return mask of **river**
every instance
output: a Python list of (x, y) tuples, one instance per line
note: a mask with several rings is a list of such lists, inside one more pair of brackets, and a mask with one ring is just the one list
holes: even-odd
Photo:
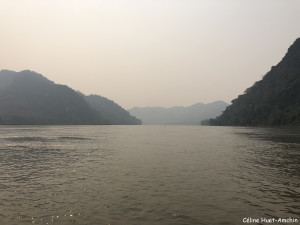
[(289, 128), (254, 128), (232, 127), (182, 126), (143, 126), (0, 126), (0, 224), (58, 224), (67, 225), (71, 224), (150, 225), (175, 225), (244, 224), (252, 220), (252, 224), (266, 224), (260, 218), (272, 219), (289, 218), (300, 224), (300, 130)]

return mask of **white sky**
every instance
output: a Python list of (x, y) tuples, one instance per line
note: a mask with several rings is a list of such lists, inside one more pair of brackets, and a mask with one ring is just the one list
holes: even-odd
[(300, 0), (295, 0), (0, 0), (0, 68), (18, 71), (28, 69), (38, 72), (57, 83), (67, 85), (86, 94), (98, 94), (113, 100), (127, 109), (136, 106), (169, 106), (181, 105), (185, 106), (200, 102), (206, 103), (218, 100), (229, 102), (258, 80), (283, 58), (288, 48), (300, 34)]

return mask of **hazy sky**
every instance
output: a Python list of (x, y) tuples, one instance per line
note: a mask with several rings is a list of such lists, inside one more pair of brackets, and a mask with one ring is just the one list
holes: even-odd
[(38, 72), (57, 83), (67, 85), (86, 94), (98, 94), (113, 100), (127, 109), (136, 106), (160, 106), (189, 105), (199, 102), (207, 103), (218, 100), (229, 102), (258, 80), (282, 59), (288, 48), (300, 34), (300, 0), (294, 0), (0, 0), (0, 68), (18, 71), (28, 69)]

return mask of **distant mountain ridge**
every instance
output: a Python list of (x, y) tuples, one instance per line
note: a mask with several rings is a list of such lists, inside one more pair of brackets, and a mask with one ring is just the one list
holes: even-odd
[(262, 80), (258, 81), (251, 87), (247, 89), (244, 93), (233, 100), (231, 105), (227, 107), (223, 114), (216, 118), (210, 120), (210, 125), (226, 125), (249, 126), (300, 126), (300, 38), (298, 38), (290, 47), (284, 58), (265, 75)]
[(201, 121), (221, 114), (221, 112), (225, 109), (228, 104), (222, 101), (217, 101), (212, 103), (207, 104), (199, 103), (186, 107), (181, 106), (177, 106), (169, 108), (159, 107), (135, 107), (129, 110), (130, 114), (142, 120), (142, 124), (149, 125), (200, 125)]
[(106, 105), (102, 107), (100, 102), (98, 108), (88, 102), (89, 96), (82, 95), (65, 85), (56, 84), (40, 74), (27, 70), (16, 72), (3, 69), (0, 73), (0, 124), (140, 124), (139, 120), (133, 117), (124, 109), (115, 103), (107, 99)]

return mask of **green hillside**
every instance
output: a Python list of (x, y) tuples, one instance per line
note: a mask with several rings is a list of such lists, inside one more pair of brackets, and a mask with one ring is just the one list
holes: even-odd
[(300, 38), (298, 38), (290, 48), (284, 58), (265, 75), (262, 80), (258, 81), (251, 87), (247, 89), (244, 93), (233, 100), (231, 105), (227, 107), (225, 111), (218, 117), (209, 121), (211, 125), (257, 126), (300, 126)]

